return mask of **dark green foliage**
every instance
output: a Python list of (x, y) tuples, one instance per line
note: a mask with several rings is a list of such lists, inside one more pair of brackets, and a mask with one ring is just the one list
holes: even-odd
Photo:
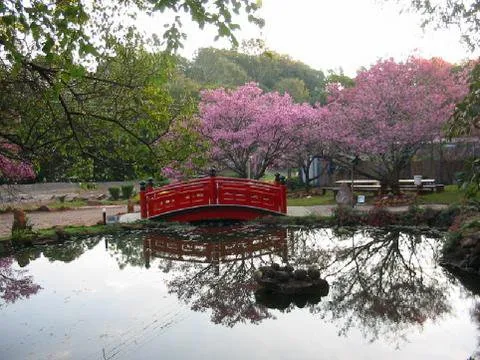
[(211, 48), (204, 48), (199, 50), (197, 56), (192, 63), (184, 68), (185, 75), (205, 88), (225, 87), (230, 88), (238, 86), (250, 81), (257, 82), (262, 89), (270, 91), (288, 92), (298, 102), (325, 103), (325, 76), (322, 71), (313, 69), (302, 63), (291, 59), (287, 56), (267, 51), (261, 45), (252, 55), (250, 49), (243, 49), (248, 53), (231, 50), (222, 50)]
[(377, 208), (375, 207), (367, 213), (365, 221), (368, 225), (373, 226), (380, 227), (392, 225), (396, 223), (397, 217), (391, 212), (383, 208)]
[(130, 185), (125, 185), (121, 186), (121, 195), (123, 199), (130, 199), (132, 196), (134, 192), (134, 185), (128, 184)]
[(286, 185), (288, 190), (291, 191), (297, 190), (305, 187), (305, 184), (303, 183), (301, 178), (297, 176), (289, 178), (286, 179)]
[(109, 193), (112, 200), (119, 200), (120, 196), (120, 191), (122, 190), (118, 187), (111, 187), (109, 188), (108, 189)]
[(338, 206), (334, 211), (333, 216), (336, 222), (340, 226), (353, 226), (357, 225), (362, 224), (362, 218), (361, 214), (350, 207), (344, 206)]
[(461, 210), (458, 206), (450, 206), (446, 209), (442, 210), (438, 213), (436, 215), (433, 220), (432, 225), (440, 228), (446, 228), (450, 227), (453, 223), (456, 217), (460, 214)]
[(459, 232), (449, 232), (446, 238), (446, 240), (443, 246), (442, 251), (443, 254), (446, 255), (450, 253), (455, 251), (458, 247), (460, 240), (463, 238), (461, 233)]
[[(190, 96), (174, 90), (168, 82), (172, 74), (174, 60), (170, 51), (180, 48), (186, 36), (177, 12), (183, 12), (202, 28), (208, 23), (218, 30), (218, 37), (225, 37), (237, 44), (233, 32), (240, 27), (235, 21), (237, 15), (247, 15), (249, 21), (262, 27), (264, 21), (256, 16), (260, 4), (253, 0), (231, 1), (163, 1), (159, 0), (93, 1), (86, 6), (84, 1), (34, 1), (4, 0), (0, 4), (0, 124), (2, 140), (16, 145), (24, 151), (23, 158), (40, 166), (40, 178), (57, 181), (75, 177), (79, 180), (131, 179), (145, 174), (152, 175), (173, 160), (183, 162), (194, 146), (203, 150), (201, 142), (191, 138), (195, 126), (187, 121), (196, 108)], [(159, 38), (147, 39), (132, 25), (125, 25), (126, 11), (132, 16), (165, 11), (166, 27), (161, 41), (166, 46), (167, 52), (152, 54), (152, 49), (158, 50)], [(149, 51), (143, 51), (148, 45)]]
[(403, 224), (416, 226), (417, 225), (427, 225), (433, 227), (445, 229), (451, 226), (455, 218), (460, 212), (459, 207), (455, 206), (451, 206), (446, 209), (439, 210), (435, 210), (431, 208), (421, 208), (417, 206), (411, 206), (406, 213), (400, 216), (400, 219)]
[[(480, 158), (472, 158), (465, 161), (464, 170), (457, 174), (457, 180), (461, 188), (464, 192), (467, 198), (474, 198), (480, 191)], [(476, 116), (480, 118), (480, 114)]]

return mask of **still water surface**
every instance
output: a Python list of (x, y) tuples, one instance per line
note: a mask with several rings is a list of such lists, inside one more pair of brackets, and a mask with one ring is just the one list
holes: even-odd
[[(435, 234), (372, 229), (353, 230), (307, 229), (297, 227), (265, 228), (238, 226), (234, 227), (180, 227), (176, 229), (101, 238), (97, 237), (61, 245), (52, 245), (25, 251), (14, 256), (0, 259), (0, 359), (402, 359), (465, 359), (479, 355), (480, 298), (437, 264), (441, 242)], [(321, 298), (275, 298), (260, 296), (250, 278), (254, 269), (270, 262), (289, 263), (297, 267), (318, 263), (322, 275), (330, 284), (330, 294)]]

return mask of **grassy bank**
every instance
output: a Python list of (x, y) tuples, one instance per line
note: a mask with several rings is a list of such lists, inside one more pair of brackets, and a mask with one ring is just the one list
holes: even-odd
[[(425, 193), (418, 195), (415, 200), (415, 204), (445, 204), (449, 205), (456, 204), (461, 204), (465, 201), (463, 192), (459, 189), (457, 185), (446, 185), (444, 192)], [(313, 195), (309, 196), (307, 195), (296, 198), (288, 198), (286, 203), (290, 206), (304, 206), (327, 205), (335, 204), (335, 200), (331, 191), (327, 191), (326, 195)], [(360, 195), (366, 195), (366, 204), (373, 204), (375, 200), (375, 196), (370, 193), (365, 193), (355, 192), (355, 196)], [(480, 194), (474, 199), (480, 202)]]

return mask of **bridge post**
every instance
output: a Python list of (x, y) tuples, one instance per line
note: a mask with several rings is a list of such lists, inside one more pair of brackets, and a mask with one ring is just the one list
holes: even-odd
[(281, 206), (281, 212), (285, 214), (287, 213), (287, 200), (286, 195), (287, 189), (286, 184), (286, 180), (284, 176), (279, 177), (279, 184), (281, 191), (281, 202), (280, 200)]
[(276, 173), (275, 175), (275, 179), (274, 181), (275, 185), (279, 186), (281, 181), (280, 173)]
[(216, 171), (215, 167), (213, 167), (209, 170), (210, 182), (210, 204), (217, 204), (218, 202), (217, 185), (215, 177), (216, 177)]
[(280, 189), (279, 210), (279, 212), (286, 214), (287, 212), (286, 190), (286, 180), (284, 176), (282, 176), (278, 173), (276, 173), (274, 182), (276, 186), (278, 186)]
[(282, 211), (285, 215), (287, 212), (287, 182), (284, 175), (281, 177), (280, 178), (280, 187), (282, 190)]
[(139, 192), (140, 199), (141, 217), (142, 219), (147, 218), (147, 213), (146, 194), (146, 185), (144, 181), (141, 181), (140, 184), (140, 194)]
[(153, 178), (149, 178), (148, 181), (147, 185), (146, 186), (146, 191), (147, 193), (152, 191), (153, 189)]

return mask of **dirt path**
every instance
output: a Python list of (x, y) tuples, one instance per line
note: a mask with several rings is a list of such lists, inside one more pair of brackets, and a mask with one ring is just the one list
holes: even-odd
[[(126, 205), (115, 205), (111, 206), (85, 207), (77, 209), (61, 211), (39, 212), (30, 212), (26, 213), (27, 216), (34, 229), (49, 228), (54, 226), (79, 225), (93, 225), (102, 220), (102, 209), (106, 208), (107, 212), (107, 216), (126, 212)], [(8, 236), (11, 232), (11, 228), (13, 221), (13, 214), (11, 213), (0, 214), (0, 236)]]

